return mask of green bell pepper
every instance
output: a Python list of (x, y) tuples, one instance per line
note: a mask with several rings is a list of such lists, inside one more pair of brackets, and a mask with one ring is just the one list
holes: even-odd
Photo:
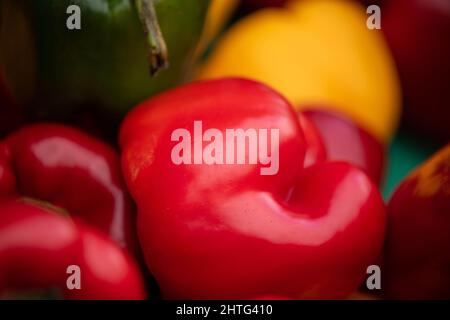
[[(182, 82), (192, 64), (196, 47), (200, 37), (210, 0), (0, 0), (0, 58), (5, 80), (19, 101), (23, 102), (34, 120), (65, 120), (73, 118), (87, 110), (94, 113), (100, 110), (102, 117), (119, 119), (132, 107), (145, 98)], [(65, 25), (70, 15), (67, 9), (71, 4), (80, 7), (81, 29), (72, 31)]]

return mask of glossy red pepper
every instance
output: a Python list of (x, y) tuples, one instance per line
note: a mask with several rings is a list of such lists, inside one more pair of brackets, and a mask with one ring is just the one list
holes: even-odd
[[(385, 224), (385, 210), (380, 194), (367, 175), (354, 166), (341, 162), (316, 161), (305, 168), (305, 155), (308, 151), (304, 133), (293, 108), (283, 97), (262, 84), (242, 79), (223, 79), (185, 85), (152, 98), (133, 110), (126, 119), (121, 130), (120, 141), (123, 150), (122, 161), (126, 181), (138, 207), (138, 232), (148, 267), (156, 278), (165, 298), (241, 298), (274, 295), (302, 298), (343, 298), (355, 290), (364, 278), (367, 266), (376, 261), (383, 243)], [(260, 175), (269, 155), (263, 156), (257, 164), (250, 164), (250, 148), (246, 149), (244, 164), (175, 164), (171, 156), (180, 142), (172, 141), (177, 130), (183, 129), (195, 137), (194, 121), (202, 121), (204, 130), (215, 129), (216, 138), (226, 134), (226, 129), (279, 132), (279, 170), (274, 175)], [(189, 161), (200, 160), (202, 155), (194, 152), (181, 155)], [(210, 142), (192, 142), (205, 153), (212, 141), (210, 136)], [(229, 152), (216, 143), (216, 155)], [(276, 147), (270, 155), (275, 155)]]
[(450, 299), (450, 143), (424, 163), (406, 178), (395, 191), (388, 204), (388, 235), (384, 259), (385, 281), (384, 287), (388, 298), (401, 299)]
[[(0, 298), (14, 298), (32, 290), (38, 290), (57, 289), (54, 293), (68, 299), (145, 299), (145, 292), (141, 275), (136, 263), (124, 250), (120, 248), (104, 234), (93, 228), (77, 220), (73, 221), (68, 217), (55, 212), (48, 207), (43, 206), (24, 198), (9, 199), (5, 197), (0, 200)], [(76, 266), (79, 270), (79, 288), (75, 289), (67, 285), (71, 273), (70, 266)]]
[(13, 133), (0, 143), (0, 197), (6, 194), (27, 197), (47, 202), (64, 209), (91, 225), (105, 232), (121, 246), (136, 252), (135, 219), (131, 200), (126, 190), (121, 173), (119, 158), (116, 152), (106, 144), (75, 129), (59, 125), (43, 124), (26, 127)]

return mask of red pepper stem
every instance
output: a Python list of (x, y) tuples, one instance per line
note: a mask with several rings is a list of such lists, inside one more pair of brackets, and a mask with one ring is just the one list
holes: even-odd
[(135, 0), (136, 6), (144, 31), (149, 48), (148, 59), (149, 59), (150, 71), (151, 76), (155, 76), (160, 71), (167, 68), (169, 64), (167, 46), (160, 27), (154, 3), (154, 0)]
[(55, 213), (68, 217), (70, 216), (68, 211), (63, 208), (56, 206), (49, 202), (41, 200), (28, 197), (23, 197), (18, 200), (20, 201), (27, 204), (39, 207), (48, 211), (52, 213)]

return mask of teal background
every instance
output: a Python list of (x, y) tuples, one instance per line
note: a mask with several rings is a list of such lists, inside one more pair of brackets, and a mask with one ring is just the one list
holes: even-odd
[(387, 200), (400, 182), (416, 167), (427, 159), (443, 145), (423, 136), (411, 132), (406, 129), (401, 129), (396, 136), (388, 149), (387, 170), (385, 177), (385, 181), (382, 189), (383, 197)]

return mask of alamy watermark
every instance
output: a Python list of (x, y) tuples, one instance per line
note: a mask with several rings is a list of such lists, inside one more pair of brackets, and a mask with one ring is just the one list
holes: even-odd
[(371, 265), (367, 267), (366, 272), (369, 275), (366, 280), (366, 285), (367, 289), (372, 290), (380, 290), (381, 288), (381, 270), (380, 266), (376, 265)]
[(223, 131), (216, 128), (209, 128), (203, 131), (203, 121), (194, 121), (193, 126), (193, 135), (188, 129), (184, 128), (175, 129), (171, 135), (171, 142), (178, 142), (172, 149), (171, 156), (172, 162), (177, 165), (199, 165), (203, 164), (210, 165), (242, 165), (247, 164), (254, 165), (259, 164), (264, 166), (260, 168), (260, 175), (274, 175), (278, 173), (279, 169), (279, 146), (280, 130), (275, 128), (250, 128), (246, 129), (240, 128), (228, 128)]
[(367, 7), (366, 12), (369, 16), (366, 21), (366, 25), (368, 29), (372, 30), (377, 29), (377, 30), (381, 29), (381, 8), (377, 5), (371, 5)]
[(66, 284), (67, 289), (72, 290), (81, 290), (81, 268), (77, 265), (69, 265), (66, 270), (66, 272), (69, 276), (67, 277)]
[(68, 30), (81, 30), (81, 8), (77, 5), (71, 5), (67, 7), (66, 12), (69, 16), (66, 21), (66, 26)]
[[(81, 30), (81, 8), (77, 5), (73, 4), (68, 6), (65, 13), (69, 15), (66, 21), (66, 26), (68, 30)], [(369, 15), (366, 21), (366, 25), (368, 29), (372, 30), (377, 29), (381, 29), (381, 8), (377, 5), (369, 5), (366, 10), (366, 14)]]

